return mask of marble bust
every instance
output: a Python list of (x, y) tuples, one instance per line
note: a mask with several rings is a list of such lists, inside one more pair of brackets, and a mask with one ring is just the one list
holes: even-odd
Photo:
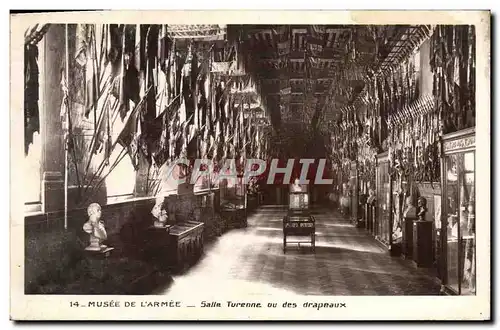
[(296, 180), (295, 178), (293, 185), (292, 183), (291, 191), (294, 192), (302, 192), (302, 188), (300, 184), (300, 180), (297, 178)]
[(415, 218), (416, 216), (416, 209), (412, 204), (412, 198), (411, 196), (407, 196), (405, 202), (406, 203), (405, 208), (403, 212), (403, 217), (406, 218)]
[(107, 239), (107, 234), (105, 229), (104, 224), (101, 220), (101, 206), (97, 203), (93, 203), (88, 206), (87, 213), (89, 217), (87, 222), (83, 226), (84, 231), (89, 234), (89, 240), (90, 244), (84, 250), (91, 251), (100, 251), (104, 250), (108, 247), (102, 244), (103, 241)]
[(155, 205), (152, 210), (151, 213), (155, 219), (154, 223), (154, 227), (158, 228), (162, 228), (166, 227), (167, 223), (168, 217), (167, 211), (164, 208), (164, 197), (157, 197)]
[(418, 202), (418, 214), (417, 214), (419, 222), (420, 221), (424, 221), (426, 220), (425, 218), (427, 211), (427, 200), (423, 197), (419, 197)]
[(373, 204), (376, 198), (375, 193), (376, 192), (372, 189), (369, 189), (369, 197), (367, 199), (367, 204)]

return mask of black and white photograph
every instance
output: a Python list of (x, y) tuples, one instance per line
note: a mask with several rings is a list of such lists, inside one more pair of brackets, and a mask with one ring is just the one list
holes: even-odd
[[(11, 14), (12, 41), (11, 74), (11, 96), (19, 101), (11, 104), (11, 192), (18, 219), (11, 219), (12, 291), (27, 302), (10, 315), (20, 319), (170, 319), (251, 320), (274, 319), (347, 319), (360, 312), (368, 318), (422, 319), (424, 313), (433, 319), (488, 319), (490, 306), (489, 127), (489, 11), (460, 14), (449, 22), (421, 12), (412, 18), (387, 24), (365, 12), (352, 22), (322, 13), (317, 20), (296, 11), (292, 18), (267, 20), (248, 15), (239, 21), (220, 11), (217, 25), (183, 14), (182, 23), (175, 13), (155, 13), (154, 20), (141, 13), (121, 21), (111, 10), (92, 20), (89, 12), (69, 19), (32, 14)], [(57, 309), (49, 313), (26, 311), (30, 308)], [(407, 301), (412, 307), (397, 315)]]

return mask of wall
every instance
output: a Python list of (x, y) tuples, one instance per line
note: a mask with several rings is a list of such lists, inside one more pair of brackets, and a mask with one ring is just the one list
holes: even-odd
[[(85, 209), (73, 209), (68, 214), (68, 229), (64, 231), (64, 212), (54, 212), (25, 218), (25, 287), (27, 293), (51, 292), (51, 287), (61, 285), (75, 270), (77, 264), (83, 259), (83, 250), (88, 244), (88, 236), (81, 228), (88, 218)], [(145, 198), (130, 201), (102, 206), (102, 219), (104, 220), (109, 240), (109, 245), (115, 247), (124, 258), (131, 260), (139, 260), (146, 262), (141, 252), (141, 246), (147, 237), (141, 234), (154, 223), (151, 211), (155, 203), (154, 198)], [(191, 220), (203, 222), (205, 226), (204, 232), (206, 238), (214, 237), (219, 232), (216, 223), (219, 200), (217, 190), (210, 193), (197, 194), (186, 192), (180, 195), (173, 195), (166, 197), (169, 217), (169, 222), (173, 224)], [(78, 276), (87, 276), (85, 273)]]

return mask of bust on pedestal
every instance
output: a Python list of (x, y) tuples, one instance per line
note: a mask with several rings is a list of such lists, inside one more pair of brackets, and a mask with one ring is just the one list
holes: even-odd
[(300, 184), (300, 180), (298, 179), (299, 178), (295, 179), (293, 184), (291, 186), (291, 191), (294, 192), (302, 192), (302, 188)]
[(432, 241), (433, 221), (425, 221), (425, 217), (427, 210), (426, 206), (427, 202), (423, 196), (418, 199), (418, 209), (417, 214), (418, 220), (413, 222), (413, 238), (414, 242), (413, 251), (413, 258), (415, 262), (418, 267), (431, 267), (433, 263), (433, 246)]
[(368, 196), (366, 200), (366, 210), (367, 216), (366, 214), (367, 222), (367, 228), (372, 232), (374, 231), (375, 223), (375, 210), (376, 194), (374, 189), (370, 188), (368, 188)]
[(86, 251), (103, 252), (107, 252), (113, 249), (101, 243), (107, 239), (107, 234), (104, 225), (103, 221), (101, 219), (101, 206), (97, 203), (93, 203), (88, 206), (87, 212), (89, 219), (83, 226), (84, 231), (89, 234), (89, 240), (90, 244), (85, 249)]
[(420, 221), (426, 221), (425, 217), (427, 212), (427, 205), (426, 207), (427, 202), (425, 198), (423, 197), (419, 197), (418, 202), (418, 214), (417, 214), (419, 222)]
[(369, 189), (368, 193), (368, 197), (366, 201), (366, 203), (372, 206), (375, 205), (375, 201), (376, 197), (375, 191), (373, 189)]

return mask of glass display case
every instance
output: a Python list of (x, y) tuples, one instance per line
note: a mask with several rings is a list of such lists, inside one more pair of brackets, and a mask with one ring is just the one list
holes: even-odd
[(405, 196), (403, 192), (407, 185), (406, 182), (402, 181), (399, 175), (392, 183), (392, 206), (391, 210), (392, 214), (392, 244), (402, 244), (403, 238), (403, 213)]
[(377, 167), (376, 174), (377, 182), (376, 186), (377, 194), (377, 215), (375, 227), (375, 237), (381, 242), (388, 247), (390, 247), (391, 243), (392, 228), (390, 223), (391, 215), (391, 181), (389, 171), (389, 167), (388, 152), (377, 155)]
[(292, 184), (290, 184), (289, 191), (289, 210), (305, 210), (309, 209), (309, 196), (308, 185), (303, 184), (299, 184), (297, 180)]
[(219, 184), (220, 190), (221, 216), (224, 217), (228, 227), (247, 227), (247, 215), (246, 211), (247, 205), (247, 186), (242, 175), (235, 178), (225, 178), (221, 180)]
[(226, 207), (231, 208), (242, 209), (246, 208), (247, 185), (245, 184), (242, 176), (238, 176), (237, 178), (225, 178), (221, 181), (219, 185), (220, 189), (220, 195), (221, 207)]
[(351, 201), (350, 210), (351, 212), (350, 217), (354, 224), (357, 224), (358, 216), (358, 198), (359, 194), (358, 189), (358, 177), (357, 166), (356, 162), (351, 162), (350, 168), (349, 179), (349, 184), (351, 196), (350, 203)]
[[(210, 169), (210, 174), (201, 174), (197, 177), (193, 188), (195, 193), (202, 192), (210, 191), (214, 189), (218, 189), (219, 187), (218, 173), (212, 169), (211, 171)], [(205, 171), (207, 170), (207, 166), (206, 165), (202, 165), (201, 167), (201, 171)]]
[(443, 244), (443, 253), (442, 264), (444, 269), (443, 280), (445, 287), (454, 294), (463, 295), (475, 295), (476, 279), (475, 255), (476, 249), (475, 238), (475, 133), (472, 129), (448, 135), (443, 137), (443, 156), (442, 177), (443, 185), (441, 205), (441, 233)]

